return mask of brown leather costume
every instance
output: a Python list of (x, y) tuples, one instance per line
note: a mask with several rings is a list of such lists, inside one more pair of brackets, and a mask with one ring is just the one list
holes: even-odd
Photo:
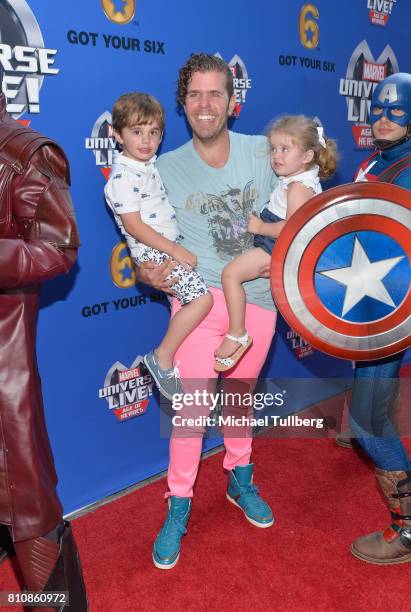
[[(70, 527), (63, 524), (55, 544), (43, 537), (62, 523), (62, 508), (55, 489), (57, 481), (53, 458), (45, 425), (40, 384), (35, 355), (35, 335), (40, 283), (69, 271), (75, 261), (79, 241), (68, 186), (68, 161), (58, 145), (7, 116), (5, 98), (1, 93), (0, 98), (0, 522), (9, 527), (26, 584), (31, 590), (40, 590), (45, 586), (58, 557), (64, 557), (67, 547), (63, 540), (72, 539)], [(32, 563), (33, 551), (44, 546), (51, 550), (51, 559), (41, 566)]]

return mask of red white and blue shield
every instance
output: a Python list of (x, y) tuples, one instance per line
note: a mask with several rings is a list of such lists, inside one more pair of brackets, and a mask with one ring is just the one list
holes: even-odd
[(411, 270), (411, 192), (394, 185), (375, 182), (371, 183), (353, 183), (330, 189), (312, 198), (294, 214), (286, 224), (274, 247), (271, 268), (271, 285), (274, 298), (281, 313), (292, 328), (316, 348), (337, 357), (356, 360), (372, 360), (392, 355), (411, 346)]

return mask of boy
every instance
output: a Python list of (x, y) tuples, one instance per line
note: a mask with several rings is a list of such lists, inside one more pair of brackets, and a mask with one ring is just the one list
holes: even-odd
[(197, 263), (196, 256), (176, 242), (178, 231), (174, 211), (169, 202), (155, 163), (157, 150), (161, 142), (164, 128), (164, 112), (160, 103), (153, 97), (144, 93), (123, 94), (116, 102), (112, 112), (112, 124), (114, 137), (123, 151), (115, 157), (110, 177), (105, 189), (106, 200), (113, 213), (118, 226), (127, 241), (132, 256), (137, 264), (149, 261), (160, 264), (171, 258), (177, 262), (169, 277), (177, 279), (173, 286), (174, 293), (184, 307), (170, 323), (167, 333), (159, 346), (144, 357), (144, 361), (162, 394), (171, 401), (174, 393), (182, 393), (178, 369), (173, 367), (174, 353), (187, 336), (208, 313), (212, 305), (212, 298), (203, 280), (194, 269)]

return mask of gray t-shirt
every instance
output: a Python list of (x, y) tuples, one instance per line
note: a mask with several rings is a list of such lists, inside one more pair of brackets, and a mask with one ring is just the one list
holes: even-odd
[[(247, 222), (249, 213), (253, 211), (259, 213), (267, 204), (276, 179), (270, 165), (269, 153), (267, 140), (264, 136), (252, 136), (229, 132), (230, 140), (230, 154), (226, 165), (221, 168), (210, 167), (199, 157), (191, 141), (174, 151), (162, 155), (157, 161), (157, 167), (166, 188), (169, 200), (176, 212), (177, 222), (184, 246), (198, 256), (198, 264), (197, 269), (208, 285), (221, 288), (221, 273), (228, 262), (245, 251), (253, 247), (253, 236), (247, 232)], [(244, 283), (248, 302), (270, 310), (275, 310), (268, 279), (260, 279)]]

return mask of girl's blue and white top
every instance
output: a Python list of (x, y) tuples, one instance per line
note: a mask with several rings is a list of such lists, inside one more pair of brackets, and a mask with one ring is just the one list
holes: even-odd
[(280, 219), (286, 219), (287, 207), (287, 196), (286, 192), (290, 184), (296, 182), (300, 182), (305, 186), (312, 189), (315, 194), (322, 193), (322, 188), (320, 182), (318, 164), (308, 170), (298, 174), (290, 176), (278, 176), (278, 181), (270, 196), (270, 199), (267, 207), (272, 213), (277, 215)]
[(142, 221), (151, 227), (160, 234), (174, 242), (179, 234), (174, 210), (170, 204), (162, 181), (155, 165), (156, 155), (146, 162), (142, 162), (126, 157), (121, 153), (117, 153), (114, 158), (110, 176), (105, 188), (106, 202), (113, 212), (117, 225), (127, 241), (131, 254), (137, 261), (145, 246), (131, 235), (127, 233), (123, 225), (120, 215), (132, 212), (140, 212)]

